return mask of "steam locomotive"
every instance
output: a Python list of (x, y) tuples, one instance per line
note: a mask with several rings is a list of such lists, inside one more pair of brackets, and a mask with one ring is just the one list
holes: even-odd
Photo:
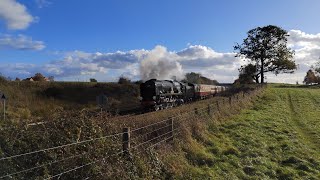
[(140, 85), (141, 103), (142, 108), (147, 111), (153, 110), (157, 111), (158, 110), (165, 109), (183, 104), (187, 102), (203, 99), (213, 96), (218, 93), (226, 90), (226, 86), (207, 85), (201, 84), (185, 83), (173, 80), (163, 80), (151, 79)]

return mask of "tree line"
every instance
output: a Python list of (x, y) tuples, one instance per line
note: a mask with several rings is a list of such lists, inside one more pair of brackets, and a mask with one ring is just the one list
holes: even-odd
[[(40, 73), (36, 73), (35, 75), (24, 79), (21, 79), (17, 77), (14, 80), (17, 81), (41, 81), (39, 82), (43, 81), (41, 82), (46, 81), (54, 81), (54, 76), (50, 76), (46, 77)], [(13, 79), (11, 77), (7, 77), (3, 76), (0, 72), (0, 81), (12, 81)]]

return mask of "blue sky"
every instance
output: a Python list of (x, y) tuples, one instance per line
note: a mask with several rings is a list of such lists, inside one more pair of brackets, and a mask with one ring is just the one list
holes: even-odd
[[(302, 72), (315, 60), (305, 63), (305, 59), (312, 58), (318, 51), (320, 24), (318, 19), (320, 6), (320, 1), (316, 0), (301, 1), (297, 0), (271, 0), (267, 1), (247, 0), (238, 1), (234, 0), (217, 1), (211, 0), (170, 0), (153, 1), (147, 0), (126, 1), (122, 0), (90, 0), (85, 1), (73, 0), (0, 0), (0, 72), (6, 76), (25, 78), (37, 72), (55, 76), (57, 80), (86, 80), (93, 76), (101, 81), (113, 81), (122, 74), (133, 79), (147, 78), (154, 76), (161, 78), (168, 78), (162, 74), (169, 74), (160, 67), (153, 67), (164, 63), (168, 63), (167, 69), (178, 72), (177, 76), (189, 71), (196, 71), (222, 82), (231, 82), (237, 77), (237, 67), (241, 62), (233, 58), (233, 45), (237, 42), (241, 43), (247, 31), (253, 28), (270, 24), (277, 25), (287, 30), (293, 35), (292, 46), (299, 44), (303, 46), (298, 51), (298, 61), (302, 66), (301, 72), (281, 79), (289, 82), (301, 81), (304, 75)], [(189, 52), (187, 56), (180, 56), (178, 52)], [(147, 67), (153, 70), (150, 72), (143, 72)], [(280, 81), (275, 76), (271, 81)], [(204, 68), (203, 64), (208, 64)]]

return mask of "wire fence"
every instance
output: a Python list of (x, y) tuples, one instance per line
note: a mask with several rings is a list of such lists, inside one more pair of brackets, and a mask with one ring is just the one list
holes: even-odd
[[(103, 163), (104, 164), (111, 161), (109, 159), (121, 156), (122, 157), (129, 157), (135, 154), (155, 147), (163, 143), (171, 141), (181, 135), (181, 124), (192, 116), (213, 116), (214, 113), (219, 113), (223, 108), (228, 108), (237, 103), (241, 103), (244, 99), (249, 99), (261, 92), (262, 88), (260, 87), (249, 93), (245, 93), (241, 92), (213, 104), (208, 104), (207, 106), (194, 108), (194, 110), (182, 113), (151, 124), (135, 128), (130, 131), (130, 127), (125, 127), (122, 132), (120, 132), (103, 136), (56, 146), (17, 154), (0, 157), (0, 168), (5, 166), (7, 164), (16, 167), (3, 170), (0, 170), (0, 179), (16, 179), (28, 173), (36, 174), (41, 169), (47, 174), (38, 173), (43, 179), (59, 179), (68, 174), (76, 172), (99, 163)], [(108, 145), (98, 148), (99, 146), (90, 144), (102, 140), (113, 139), (113, 138), (117, 139), (117, 144), (109, 148)], [(28, 161), (33, 158), (41, 157), (45, 154), (48, 154), (53, 160), (44, 162), (38, 161), (34, 164), (28, 164)], [(68, 147), (77, 153), (65, 157), (64, 153)], [(84, 149), (84, 153), (80, 151)], [(89, 176), (84, 179), (91, 178)]]

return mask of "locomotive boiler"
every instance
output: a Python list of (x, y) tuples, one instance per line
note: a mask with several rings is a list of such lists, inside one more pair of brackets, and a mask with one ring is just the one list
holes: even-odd
[(200, 99), (204, 99), (214, 95), (224, 90), (227, 87), (213, 85), (209, 85), (188, 83), (172, 80), (163, 80), (151, 79), (140, 85), (141, 105), (144, 110), (156, 110), (165, 109), (183, 104), (187, 102), (194, 101)]

